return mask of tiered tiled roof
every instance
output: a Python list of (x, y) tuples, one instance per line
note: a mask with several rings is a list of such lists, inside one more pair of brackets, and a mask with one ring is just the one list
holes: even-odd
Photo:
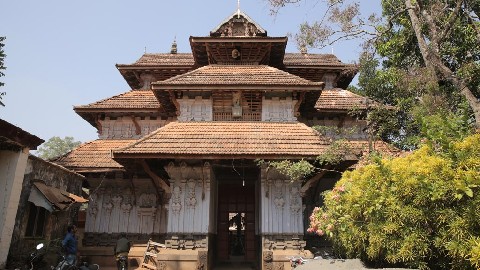
[(178, 53), (174, 54), (170, 53), (145, 53), (134, 63), (130, 65), (118, 64), (117, 67), (132, 66), (193, 66), (194, 60), (192, 53)]
[(291, 53), (286, 53), (283, 61), (285, 66), (319, 66), (326, 67), (324, 66), (339, 67), (343, 67), (350, 66), (354, 67), (355, 65), (343, 63), (333, 54), (313, 54)]
[(154, 89), (160, 86), (183, 85), (205, 85), (218, 86), (222, 88), (226, 85), (254, 85), (277, 86), (296, 86), (300, 87), (305, 86), (313, 86), (313, 89), (320, 90), (324, 83), (313, 82), (269, 66), (263, 65), (208, 65), (178, 76), (162, 81), (153, 83), (152, 85)]
[(316, 103), (315, 108), (321, 111), (337, 111), (341, 110), (362, 109), (367, 109), (367, 99), (370, 105), (374, 105), (374, 101), (362, 96), (353, 93), (347, 90), (337, 88), (335, 89), (323, 90), (319, 98)]
[(70, 169), (78, 172), (87, 171), (103, 171), (120, 170), (124, 167), (112, 159), (111, 150), (124, 147), (129, 144), (130, 144), (136, 140), (129, 139), (131, 140), (97, 140), (86, 143), (82, 145), (54, 161), (53, 162)]
[(86, 105), (76, 106), (73, 108), (77, 111), (82, 111), (94, 109), (131, 109), (154, 110), (160, 110), (160, 105), (158, 101), (151, 90), (133, 90), (121, 94)]
[[(313, 158), (323, 153), (330, 145), (331, 141), (321, 137), (316, 131), (302, 123), (244, 122), (173, 122), (128, 146), (113, 151), (115, 158), (204, 158), (208, 159), (225, 158), (270, 158), (274, 159), (297, 158)], [(352, 141), (351, 144), (356, 152), (368, 151), (368, 141)], [(353, 156), (348, 158), (357, 159)]]
[(129, 154), (164, 155), (170, 156), (175, 155), (189, 155), (196, 156), (200, 155), (219, 156), (237, 156), (241, 155), (258, 156), (272, 155), (291, 156), (316, 156), (326, 147), (327, 143), (322, 141), (314, 130), (301, 123), (279, 123), (257, 122), (172, 122), (133, 144), (121, 149), (113, 151), (115, 156), (122, 157)]
[[(117, 67), (154, 66), (193, 66), (194, 62), (193, 53), (179, 53), (175, 54), (169, 53), (144, 53), (137, 61), (132, 64), (117, 64)], [(333, 54), (313, 54), (291, 53), (285, 53), (284, 59), (283, 63), (287, 66), (353, 66), (355, 65), (343, 63)]]

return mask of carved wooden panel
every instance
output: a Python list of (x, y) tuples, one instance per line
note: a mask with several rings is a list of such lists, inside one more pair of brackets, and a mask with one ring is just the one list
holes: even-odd
[(190, 99), (185, 96), (181, 99), (177, 100), (180, 106), (180, 114), (178, 118), (179, 121), (212, 121), (212, 99), (202, 99), (201, 95), (194, 99)]
[(293, 182), (285, 176), (279, 173), (274, 169), (271, 168), (267, 171), (264, 167), (261, 171), (261, 193), (260, 197), (261, 213), (262, 220), (261, 227), (262, 234), (296, 234), (303, 235), (303, 206), (300, 194), (301, 183), (297, 181)]
[(297, 121), (297, 119), (294, 115), (294, 111), (295, 105), (297, 101), (292, 99), (290, 96), (285, 99), (281, 99), (277, 97), (273, 97), (272, 99), (264, 99), (263, 103), (262, 114), (262, 121), (283, 122), (288, 122)]
[(151, 192), (153, 188), (150, 181), (147, 179), (134, 180), (138, 182), (136, 186), (126, 185), (124, 179), (112, 180), (114, 179), (103, 180), (101, 187), (93, 188), (87, 212), (85, 231), (93, 233), (117, 233), (121, 232), (146, 234), (155, 233), (166, 233), (166, 210), (164, 206), (160, 205), (156, 193)]
[(170, 177), (170, 181), (172, 190), (172, 195), (168, 207), (168, 223), (167, 225), (169, 233), (195, 233), (204, 234), (208, 233), (210, 218), (210, 166), (207, 162), (202, 166), (190, 166), (182, 162), (179, 164), (169, 163), (165, 168)]
[(99, 139), (129, 139), (133, 138), (138, 139), (147, 135), (168, 123), (168, 120), (155, 120), (145, 119), (143, 120), (136, 116), (135, 122), (130, 115), (129, 117), (121, 117), (114, 120), (107, 118), (104, 120), (99, 120), (101, 127), (101, 133), (99, 133)]

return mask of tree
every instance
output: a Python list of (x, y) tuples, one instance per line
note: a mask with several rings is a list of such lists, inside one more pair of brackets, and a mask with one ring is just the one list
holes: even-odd
[(57, 136), (54, 136), (40, 146), (37, 151), (37, 155), (42, 158), (49, 160), (60, 156), (72, 150), (81, 144), (80, 140), (75, 142), (73, 137), (69, 137), (67, 136), (63, 139)]
[[(420, 93), (436, 97), (447, 94), (443, 101), (450, 101), (448, 95), (460, 94), (470, 107), (476, 128), (480, 130), (480, 87), (480, 21), (479, 17), (480, 5), (477, 0), (445, 0), (437, 1), (415, 0), (382, 0), (383, 18), (371, 15), (366, 18), (362, 17), (359, 11), (360, 4), (356, 1), (328, 0), (325, 15), (316, 22), (302, 24), (296, 38), (298, 46), (317, 47), (323, 47), (344, 39), (361, 38), (365, 39), (365, 48), (371, 46), (382, 58), (384, 68), (396, 68), (411, 76), (420, 74), (428, 83), (435, 82), (438, 87), (436, 92)], [(290, 3), (300, 2), (302, 0), (269, 0), (274, 11)], [(447, 105), (455, 107), (452, 103)], [(423, 95), (417, 98), (422, 99)]]
[(418, 150), (408, 156), (392, 159), (375, 158), (373, 163), (351, 172), (345, 173), (333, 190), (324, 193), (325, 205), (321, 208), (315, 208), (311, 217), (308, 232), (329, 237), (333, 242), (338, 252), (348, 257), (359, 257), (366, 261), (374, 262), (378, 266), (393, 265), (419, 269), (479, 269), (480, 265), (480, 158), (480, 134), (476, 134), (458, 141), (449, 139), (449, 147), (436, 150), (434, 145), (445, 138), (441, 138), (431, 145), (430, 140)]
[[(6, 75), (2, 72), (7, 68), (4, 65), (4, 60), (6, 56), (3, 49), (4, 45), (4, 40), (7, 38), (5, 37), (0, 37), (0, 77), (2, 77)], [(2, 92), (0, 92), (0, 104), (1, 106), (5, 106), (3, 102), (2, 101), (2, 96), (5, 94)], [(4, 86), (4, 83), (0, 81), (0, 87)]]

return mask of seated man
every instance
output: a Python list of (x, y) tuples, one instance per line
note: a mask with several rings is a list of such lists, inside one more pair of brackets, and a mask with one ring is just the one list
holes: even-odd
[(120, 258), (123, 256), (127, 257), (126, 262), (126, 268), (124, 269), (128, 269), (128, 254), (131, 246), (130, 241), (126, 238), (126, 234), (125, 233), (121, 233), (119, 238), (114, 248), (114, 253), (117, 261), (117, 265), (118, 269), (121, 269), (121, 265)]

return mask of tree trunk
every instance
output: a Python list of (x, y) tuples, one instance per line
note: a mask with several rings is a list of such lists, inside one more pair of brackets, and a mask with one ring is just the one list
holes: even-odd
[[(456, 77), (453, 71), (443, 64), (440, 56), (436, 50), (430, 46), (424, 38), (422, 33), (420, 20), (416, 12), (421, 8), (416, 4), (412, 4), (412, 0), (405, 0), (405, 5), (408, 10), (408, 12), (417, 40), (423, 59), (427, 68), (435, 71), (434, 74), (441, 74), (442, 78), (451, 82), (458, 88), (460, 92), (466, 99), (474, 114), (475, 120), (475, 125), (477, 132), (480, 132), (480, 100), (474, 96), (471, 90), (467, 85), (465, 81)], [(430, 24), (429, 27), (431, 28), (436, 26)]]

